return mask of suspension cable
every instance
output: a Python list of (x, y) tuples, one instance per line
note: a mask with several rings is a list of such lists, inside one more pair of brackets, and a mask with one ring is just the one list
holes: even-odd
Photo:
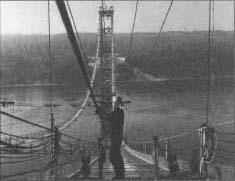
[(50, 9), (50, 0), (48, 0), (48, 19), (47, 17), (48, 21), (48, 55), (49, 71), (49, 93), (50, 107), (49, 105), (50, 109), (50, 113), (51, 117), (53, 113), (52, 106), (52, 70), (51, 55), (51, 24)]
[[(2, 48), (1, 50), (2, 42), (2, 38), (0, 36), (0, 97), (0, 101), (3, 101), (1, 100), (2, 98), (2, 61), (1, 52)], [(0, 152), (0, 178), (2, 173), (1, 168), (1, 150)], [(2, 129), (2, 125), (1, 114), (0, 117), (0, 132)], [(0, 12), (2, 12), (1, 9), (2, 9), (1, 5), (2, 3), (0, 0)], [(0, 35), (1, 36), (2, 36), (1, 27), (0, 25)], [(0, 110), (1, 112), (1, 107), (2, 107), (0, 103)], [(0, 23), (1, 25), (1, 19), (3, 18), (0, 18)], [(1, 139), (1, 132), (0, 134), (0, 141)]]
[(214, 68), (214, 57), (215, 59), (214, 52), (214, 45), (215, 37), (214, 39), (215, 27), (215, 2), (216, 1), (212, 0), (212, 25), (211, 42), (212, 45), (211, 49), (212, 47), (211, 54), (211, 69), (212, 67), (211, 74), (211, 85), (210, 83), (211, 89), (211, 119), (213, 123), (214, 121), (214, 115), (215, 117), (214, 112), (214, 75), (215, 77)]
[(30, 139), (28, 140), (34, 139), (39, 140), (44, 139), (49, 137), (51, 136), (43, 137), (34, 137), (22, 136), (11, 134), (1, 131), (0, 130), (0, 134), (1, 134), (12, 137), (23, 139)]
[[(65, 129), (75, 121), (79, 117), (86, 106), (89, 98), (90, 96), (90, 92), (88, 88), (84, 101), (83, 99), (83, 101), (80, 108), (72, 118), (59, 127), (60, 132), (61, 131)], [(96, 74), (97, 64), (97, 60), (94, 66), (90, 82), (92, 89), (94, 84)], [(79, 36), (74, 19), (72, 18), (75, 29), (77, 35), (77, 39), (80, 41), (80, 45), (82, 48), (82, 43)], [(100, 43), (99, 40), (99, 35), (98, 37), (98, 44), (96, 52), (96, 59), (98, 56)], [(73, 17), (72, 12), (70, 8), (69, 3), (68, 5), (71, 17)], [(86, 58), (88, 58), (86, 54), (84, 47), (83, 49), (83, 53)]]
[(17, 120), (31, 125), (34, 126), (44, 129), (48, 131), (52, 130), (51, 129), (36, 123), (31, 122), (25, 119), (21, 118), (17, 116), (15, 116), (6, 112), (0, 110), (0, 114), (5, 115), (5, 116), (13, 118)]
[(73, 26), (75, 30), (77, 39), (80, 45), (82, 52), (83, 52), (84, 60), (88, 58), (86, 54), (86, 52), (81, 40), (80, 36), (79, 36), (76, 24), (74, 18), (72, 11), (70, 7), (70, 5), (68, 1), (69, 0), (66, 0), (67, 5), (69, 12), (69, 13), (71, 17)]
[(211, 80), (210, 76), (211, 70), (210, 68), (211, 64), (211, 12), (212, 0), (209, 0), (209, 18), (208, 35), (208, 52), (207, 69), (207, 77), (208, 75), (207, 80), (207, 105), (206, 120), (207, 125), (209, 122), (210, 104), (210, 96)]
[(153, 48), (152, 49), (153, 54), (154, 53), (157, 43), (160, 37), (162, 31), (165, 24), (170, 11), (172, 7), (173, 3), (174, 0), (171, 0), (171, 2), (165, 15), (164, 19), (162, 23), (159, 31), (154, 41)]
[(61, 132), (60, 134), (74, 140), (80, 140), (80, 138), (74, 136)]
[(96, 108), (97, 109), (99, 109), (98, 103), (97, 103), (94, 92), (90, 83), (90, 80), (83, 57), (81, 53), (81, 49), (78, 43), (77, 42), (72, 26), (70, 19), (64, 2), (60, 0), (56, 0), (56, 3), (60, 13), (62, 19), (64, 24), (70, 41), (72, 46), (79, 65), (84, 78), (88, 88), (89, 88), (92, 100), (93, 101)]
[(136, 20), (137, 15), (138, 7), (139, 0), (136, 0), (135, 12), (132, 26), (131, 34), (128, 50), (127, 61), (129, 61), (130, 57), (131, 49), (133, 38), (134, 31)]

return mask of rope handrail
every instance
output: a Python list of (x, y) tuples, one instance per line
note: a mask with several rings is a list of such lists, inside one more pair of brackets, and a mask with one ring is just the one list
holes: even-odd
[(5, 115), (5, 116), (13, 118), (17, 120), (31, 125), (34, 126), (44, 129), (48, 131), (51, 131), (51, 129), (44, 126), (40, 125), (36, 123), (31, 122), (25, 119), (21, 118), (17, 116), (15, 116), (6, 112), (2, 111), (0, 111), (0, 114)]
[(223, 142), (228, 143), (235, 144), (235, 141), (234, 140), (230, 140), (218, 139), (218, 142)]
[(28, 159), (17, 161), (5, 162), (1, 162), (1, 165), (8, 164), (12, 164), (23, 163), (31, 161), (36, 160), (43, 158), (45, 158), (45, 154), (44, 156), (39, 156)]
[(160, 138), (159, 141), (164, 141), (174, 139), (179, 137), (183, 137), (183, 136), (193, 133), (197, 131), (199, 131), (199, 129), (195, 129), (197, 130), (193, 130), (189, 131), (174, 135), (166, 137)]
[[(24, 147), (16, 145), (11, 145), (11, 147), (6, 147), (0, 148), (0, 150), (4, 152), (8, 152), (10, 154), (32, 154), (36, 153), (43, 152), (46, 150), (44, 149), (50, 148), (51, 145), (49, 141), (47, 144), (43, 145), (42, 146), (44, 147), (39, 146), (42, 148), (38, 149), (32, 149), (29, 147)], [(28, 151), (24, 151), (27, 149), (31, 149), (30, 151), (26, 150)], [(36, 148), (38, 147), (33, 147)]]
[(218, 127), (230, 124), (234, 123), (234, 121), (229, 121), (221, 123), (220, 123), (215, 126)]
[(235, 135), (235, 133), (231, 132), (222, 132), (217, 130), (216, 133), (219, 134), (231, 135)]
[(49, 145), (47, 144), (51, 144), (49, 140), (48, 142), (39, 144), (38, 145), (26, 146), (22, 147), (24, 148), (19, 148), (22, 149), (27, 149), (38, 148), (43, 146), (44, 147)]
[[(32, 158), (40, 155), (44, 155), (45, 157), (45, 153), (37, 153), (39, 154), (35, 154), (24, 156), (9, 156), (1, 155), (1, 158), (14, 159), (19, 159)], [(7, 155), (9, 155), (8, 153)]]
[(31, 140), (35, 139), (36, 140), (41, 140), (49, 137), (51, 136), (48, 136), (44, 137), (46, 136), (40, 137), (33, 137), (23, 136), (11, 134), (6, 132), (0, 131), (0, 134), (6, 135), (12, 137), (23, 139), (27, 139)]
[(221, 149), (216, 150), (219, 152), (223, 152), (228, 153), (235, 154), (235, 151), (234, 151), (223, 149), (219, 148)]
[[(159, 141), (165, 141), (173, 139), (180, 137), (182, 137), (186, 135), (191, 134), (195, 132), (200, 131), (200, 128), (197, 128), (197, 129), (189, 131), (188, 131), (178, 134), (166, 137), (163, 137), (159, 138)], [(145, 141), (139, 141), (133, 142), (131, 143), (144, 144), (149, 144), (154, 142), (151, 140), (147, 140)], [(226, 122), (220, 123), (215, 126), (216, 127), (224, 126), (225, 125), (234, 123), (234, 121), (230, 121)]]
[(78, 140), (82, 140), (79, 138), (74, 136), (61, 132), (60, 131), (61, 136), (65, 136), (66, 137), (77, 141)]

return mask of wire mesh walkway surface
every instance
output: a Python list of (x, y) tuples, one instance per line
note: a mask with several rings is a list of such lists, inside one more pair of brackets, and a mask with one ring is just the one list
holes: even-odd
[[(125, 179), (122, 180), (156, 180), (155, 177), (154, 168), (155, 170), (154, 164), (148, 163), (139, 158), (138, 158), (133, 155), (127, 150), (125, 146), (124, 146), (122, 150), (123, 160), (124, 160), (125, 172)], [(58, 178), (57, 180), (61, 181), (68, 180), (72, 181), (73, 180), (112, 180), (115, 175), (114, 172), (113, 168), (108, 159), (104, 164), (103, 167), (103, 179), (99, 178), (99, 166), (98, 162), (94, 162), (96, 163), (91, 166), (91, 172), (88, 178), (85, 179), (79, 176), (75, 177), (74, 177), (79, 172), (75, 171), (75, 172), (63, 177)], [(158, 180), (196, 180), (206, 180), (202, 177), (193, 176), (185, 174), (184, 174), (176, 176), (167, 176), (168, 172), (162, 169), (160, 170), (162, 177), (157, 178), (159, 179)]]
[[(125, 180), (153, 180), (153, 166), (146, 163), (140, 160), (138, 160), (134, 157), (129, 154), (125, 149), (122, 149), (122, 153), (124, 162), (125, 172)], [(101, 179), (99, 177), (99, 164), (97, 161), (93, 166), (92, 164), (90, 176), (86, 179), (83, 180), (113, 180), (111, 179), (116, 176), (115, 175), (113, 168), (113, 167), (108, 159), (107, 159), (103, 166), (103, 178)], [(67, 178), (61, 178), (58, 180), (79, 180), (83, 177), (74, 177), (72, 176), (76, 174), (76, 172), (73, 173), (67, 176)]]

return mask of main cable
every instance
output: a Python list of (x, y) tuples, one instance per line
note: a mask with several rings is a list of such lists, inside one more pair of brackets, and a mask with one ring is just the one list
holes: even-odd
[[(1, 76), (2, 72), (2, 62), (1, 53), (1, 49), (2, 41), (1, 40), (2, 36), (1, 27), (0, 25), (0, 102), (2, 101), (2, 83), (1, 78), (2, 80), (2, 74)], [(0, 115), (0, 131), (2, 130), (2, 126), (1, 113)], [(0, 151), (0, 178), (1, 176), (1, 149)], [(2, 0), (1, 2), (0, 0), (0, 12), (2, 12), (1, 9)], [(1, 106), (2, 108), (1, 102), (0, 104), (0, 113), (1, 111)], [(0, 23), (1, 25), (1, 14), (0, 16)], [(0, 141), (1, 139), (1, 132), (0, 134)]]
[(207, 108), (206, 119), (206, 123), (209, 124), (209, 120), (210, 118), (209, 119), (210, 107), (210, 96), (211, 80), (210, 76), (211, 70), (210, 68), (211, 64), (211, 12), (212, 4), (212, 0), (209, 0), (209, 18), (208, 35), (208, 52), (207, 69)]
[(168, 16), (173, 4), (173, 0), (171, 0), (171, 2), (165, 15), (164, 19), (162, 23), (159, 31), (154, 41), (152, 51), (154, 53), (158, 40), (159, 39), (164, 26), (166, 22)]
[(48, 0), (48, 10), (47, 8), (48, 12), (48, 55), (49, 71), (49, 93), (50, 107), (49, 105), (50, 109), (50, 113), (52, 117), (53, 112), (52, 107), (52, 70), (51, 55), (51, 24), (50, 9), (50, 0)]
[(133, 24), (132, 25), (131, 36), (128, 49), (127, 61), (129, 61), (130, 58), (131, 48), (133, 40), (133, 35), (135, 26), (136, 20), (137, 15), (138, 7), (139, 0), (136, 0), (135, 12), (134, 17)]
[(65, 27), (71, 44), (73, 48), (74, 53), (77, 59), (77, 61), (79, 65), (87, 86), (89, 88), (92, 100), (97, 110), (99, 109), (98, 103), (97, 103), (93, 89), (90, 83), (90, 79), (84, 61), (81, 51), (81, 49), (76, 39), (76, 37), (73, 30), (71, 22), (69, 18), (68, 12), (67, 10), (64, 2), (60, 0), (56, 0), (56, 3), (62, 19)]
[(72, 20), (73, 26), (75, 30), (77, 39), (80, 45), (83, 55), (84, 59), (88, 61), (88, 59), (85, 49), (83, 45), (80, 37), (78, 33), (77, 27), (75, 21), (72, 11), (70, 7), (70, 5), (68, 1), (69, 0), (66, 0), (67, 5), (69, 12), (70, 15)]

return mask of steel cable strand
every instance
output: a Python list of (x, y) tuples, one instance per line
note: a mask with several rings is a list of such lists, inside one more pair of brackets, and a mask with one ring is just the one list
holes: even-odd
[(132, 44), (133, 40), (134, 29), (135, 27), (136, 19), (137, 15), (138, 7), (139, 0), (136, 0), (135, 12), (132, 26), (131, 35), (129, 44), (128, 48), (127, 61), (129, 61), (130, 57)]
[(159, 39), (164, 26), (166, 22), (168, 16), (173, 4), (173, 0), (171, 0), (171, 2), (166, 13), (162, 23), (159, 31), (155, 39), (153, 44), (152, 53), (156, 52), (155, 51), (156, 46)]
[(61, 134), (60, 132), (61, 136), (64, 136), (71, 139), (81, 142), (89, 143), (97, 145), (98, 143), (94, 141), (90, 141), (81, 139), (71, 135), (69, 135), (65, 133), (61, 132)]
[(45, 143), (43, 143), (36, 145), (29, 146), (25, 147), (27, 146), (20, 148), (18, 149), (29, 149), (34, 151), (36, 151), (32, 149), (34, 148), (38, 148), (43, 147), (44, 148), (49, 145), (51, 144), (50, 140)]
[[(76, 143), (72, 143), (65, 141), (61, 139), (60, 141), (62, 144), (75, 146), (76, 145), (78, 145)], [(80, 141), (80, 140), (79, 139), (79, 141)]]
[[(169, 140), (175, 139), (181, 137), (194, 133), (198, 132), (200, 129), (201, 128), (193, 130), (192, 130), (181, 133), (175, 135), (164, 137), (159, 138), (159, 142)], [(134, 144), (143, 143), (149, 144), (154, 142), (151, 140), (142, 140), (144, 141), (140, 140), (142, 141), (133, 141), (130, 143), (136, 143)], [(226, 122), (220, 123), (215, 126), (216, 127), (224, 126), (225, 125), (234, 123), (233, 121), (230, 121)], [(235, 134), (233, 133), (232, 133), (231, 134)], [(226, 134), (225, 132), (224, 134)], [(231, 133), (227, 133), (229, 134)], [(217, 133), (217, 130), (216, 131)]]
[(43, 152), (43, 153), (47, 152), (47, 149), (50, 148), (51, 145), (49, 144), (43, 147), (44, 148), (29, 151), (25, 151), (24, 149), (24, 151), (16, 147), (14, 148), (8, 149), (10, 148), (0, 148), (0, 150), (4, 152), (8, 152), (10, 154), (32, 154), (39, 153)]
[(96, 100), (94, 92), (92, 86), (91, 88), (90, 80), (83, 57), (81, 53), (81, 49), (76, 39), (73, 28), (71, 22), (69, 18), (69, 15), (65, 5), (64, 1), (56, 0), (56, 4), (61, 16), (63, 23), (65, 26), (66, 31), (71, 44), (73, 48), (74, 53), (76, 57), (77, 63), (78, 63), (83, 76), (87, 86), (89, 88), (91, 97), (96, 109), (100, 108), (99, 107)]
[[(86, 94), (85, 99), (84, 99), (80, 108), (72, 118), (59, 127), (59, 130), (62, 131), (68, 127), (74, 122), (78, 120), (77, 119), (82, 113), (86, 106), (88, 102), (88, 100), (90, 96), (90, 91), (88, 90)], [(92, 88), (93, 88), (93, 86), (95, 79), (97, 68), (97, 62), (98, 64), (97, 60), (94, 66), (92, 75), (90, 83)]]
[(27, 149), (40, 147), (49, 143), (49, 140), (48, 140), (45, 142), (43, 142), (37, 145), (33, 145), (31, 142), (30, 146), (26, 145), (14, 144), (8, 143), (1, 140), (0, 141), (1, 145), (4, 145), (8, 147), (15, 148), (17, 147), (19, 149)]
[(41, 152), (41, 151), (27, 152), (20, 151), (18, 150), (8, 149), (0, 148), (0, 152), (1, 150), (2, 154), (5, 154), (6, 151), (8, 154), (15, 154), (13, 155), (18, 154), (18, 155), (21, 154), (32, 154)]
[(83, 53), (84, 59), (86, 59), (88, 63), (88, 58), (84, 47), (81, 40), (80, 36), (79, 36), (77, 28), (73, 14), (69, 4), (68, 0), (66, 0), (67, 5), (69, 12), (70, 15), (72, 20), (73, 26), (75, 30), (77, 39), (79, 43)]
[[(31, 155), (35, 155), (43, 153), (46, 154), (45, 150), (41, 150), (37, 152), (21, 152), (13, 153), (12, 150), (11, 150), (0, 148), (1, 152), (2, 150), (2, 155), (4, 156), (8, 156), (13, 155), (13, 157), (19, 155), (21, 155), (21, 157)], [(43, 151), (45, 152), (42, 152)]]
[(7, 154), (8, 156), (7, 156), (3, 154), (2, 153), (1, 158), (14, 159), (21, 159), (30, 158), (42, 155), (46, 156), (45, 155), (45, 153), (40, 153), (42, 152), (39, 153), (25, 156), (19, 156), (21, 155), (15, 156), (9, 156), (11, 154)]
[[(217, 149), (218, 152), (225, 153), (235, 154), (235, 151), (228, 150), (224, 148), (223, 149), (219, 148), (221, 149)], [(218, 154), (217, 155), (218, 157)]]
[(21, 160), (19, 161), (5, 162), (1, 162), (2, 165), (7, 164), (14, 164), (23, 163), (36, 160), (43, 158), (46, 158), (45, 154), (44, 156), (31, 157), (30, 159)]
[(216, 133), (219, 134), (221, 134), (230, 136), (231, 135), (235, 135), (235, 133), (231, 132), (226, 132), (218, 131), (217, 129)]
[(44, 137), (46, 136), (40, 137), (32, 137), (17, 135), (11, 134), (6, 132), (0, 131), (0, 135), (1, 134), (8, 136), (17, 138), (21, 139), (36, 140), (41, 140), (49, 137), (51, 136)]
[(218, 142), (228, 143), (233, 144), (235, 144), (235, 141), (234, 140), (230, 140), (218, 139)]

